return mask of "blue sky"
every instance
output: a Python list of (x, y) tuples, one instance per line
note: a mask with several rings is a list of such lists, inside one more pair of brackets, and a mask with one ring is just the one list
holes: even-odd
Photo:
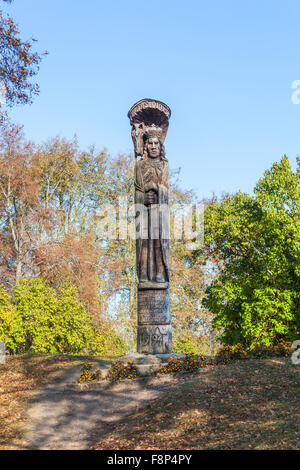
[(240, 189), (249, 193), (265, 171), (286, 152), (295, 168), (296, 155), (300, 152), (300, 106), (292, 103), (292, 82), (300, 78), (300, 5), (298, 1), (251, 0), (239, 1), (165, 0), (146, 2), (134, 0), (88, 0), (16, 0), (5, 8), (20, 26), (22, 38), (27, 39), (32, 36), (38, 39), (37, 50), (49, 50), (49, 55), (43, 60), (38, 78), (41, 92), (33, 105), (15, 108), (12, 113), (14, 120), (24, 124), (27, 136), (38, 143), (58, 134), (70, 138), (76, 133), (81, 147), (95, 144), (100, 149), (106, 147), (112, 155), (133, 151), (127, 110), (138, 100), (147, 97), (161, 100), (170, 106), (172, 113), (165, 149), (172, 168), (182, 167), (182, 183), (185, 188), (194, 188), (200, 197), (210, 197), (212, 193), (235, 192)]

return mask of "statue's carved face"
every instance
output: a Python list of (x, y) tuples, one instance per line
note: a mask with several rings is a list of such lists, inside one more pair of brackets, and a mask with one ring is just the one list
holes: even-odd
[(147, 148), (149, 157), (154, 158), (160, 156), (161, 148), (159, 139), (156, 137), (150, 137), (148, 140), (147, 144)]

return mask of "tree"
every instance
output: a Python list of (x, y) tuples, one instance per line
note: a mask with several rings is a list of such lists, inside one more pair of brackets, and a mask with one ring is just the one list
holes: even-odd
[(105, 174), (107, 161), (107, 156), (105, 152), (96, 153), (93, 148), (86, 152), (79, 151), (76, 137), (70, 141), (56, 136), (40, 146), (38, 166), (39, 166), (39, 197), (40, 203), (46, 213), (51, 213), (51, 227), (43, 233), (43, 242), (35, 253), (34, 262), (42, 276), (54, 286), (59, 286), (66, 278), (76, 285), (79, 291), (80, 297), (97, 322), (105, 308), (99, 297), (99, 277), (101, 264), (104, 264), (102, 247), (96, 240), (94, 221), (94, 212), (103, 199), (103, 193), (106, 182)]
[(47, 215), (39, 203), (39, 189), (37, 178), (39, 170), (37, 164), (37, 154), (32, 143), (26, 141), (21, 127), (13, 124), (8, 120), (4, 120), (0, 125), (0, 222), (1, 226), (0, 239), (1, 274), (2, 282), (13, 284), (31, 270), (32, 266), (31, 259), (39, 243), (39, 228), (47, 219)]
[[(103, 330), (110, 337), (122, 338), (128, 346), (135, 343), (136, 305), (135, 240), (128, 238), (112, 238), (100, 235), (98, 229), (99, 218), (95, 211), (104, 204), (109, 204), (109, 209), (120, 220), (119, 198), (125, 199), (129, 208), (134, 202), (133, 177), (133, 156), (123, 155), (113, 158), (104, 151), (99, 152), (92, 147), (85, 151), (79, 149), (76, 139), (68, 140), (56, 137), (37, 147), (26, 141), (21, 128), (5, 120), (0, 128), (0, 245), (2, 283), (11, 288), (23, 278), (41, 277), (51, 288), (59, 290), (67, 281), (76, 287), (80, 300), (86, 308), (99, 332), (98, 345), (101, 350), (106, 347), (103, 341)], [(200, 263), (192, 264), (191, 253), (187, 249), (185, 240), (172, 240), (170, 253), (171, 281), (171, 306), (175, 336), (179, 338), (187, 332), (193, 332), (193, 347), (198, 347), (200, 343), (208, 343), (212, 334), (211, 314), (200, 304), (209, 278)], [(182, 191), (177, 181), (173, 181), (171, 191), (172, 198), (171, 203), (182, 204), (195, 202), (195, 195), (189, 191)], [(133, 222), (133, 215), (127, 214), (127, 222)], [(116, 234), (121, 235), (117, 227)]]
[(22, 41), (19, 36), (19, 31), (12, 18), (5, 14), (0, 9), (0, 78), (2, 89), (4, 88), (6, 104), (10, 106), (14, 104), (22, 104), (31, 103), (34, 96), (40, 92), (37, 83), (32, 83), (32, 78), (37, 75), (42, 57), (36, 52), (32, 51), (35, 38), (27, 41)]
[(197, 260), (202, 259), (204, 255), (211, 260), (218, 256), (220, 262), (218, 274), (208, 288), (202, 304), (215, 315), (214, 326), (221, 331), (221, 340), (227, 344), (241, 343), (247, 346), (256, 344), (269, 345), (275, 343), (281, 338), (292, 340), (300, 334), (300, 223), (299, 218), (300, 210), (299, 165), (296, 172), (292, 171), (288, 158), (284, 156), (279, 163), (274, 163), (271, 169), (267, 170), (254, 189), (254, 196), (239, 192), (232, 196), (226, 196), (221, 202), (213, 201), (207, 205), (205, 216), (205, 230), (206, 248), (194, 254)]

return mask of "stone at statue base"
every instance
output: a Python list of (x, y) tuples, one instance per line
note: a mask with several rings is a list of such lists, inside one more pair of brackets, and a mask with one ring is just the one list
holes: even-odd
[(154, 375), (171, 357), (181, 358), (184, 357), (184, 354), (173, 353), (167, 354), (146, 354), (148, 355), (137, 353), (129, 353), (128, 355), (120, 357), (120, 360), (126, 362), (134, 362), (136, 366), (137, 372), (138, 377), (142, 377)]
[(154, 325), (138, 325), (138, 336), (137, 340), (138, 348), (138, 352), (142, 354), (166, 354), (171, 353), (172, 336), (171, 329), (171, 325), (167, 324), (161, 325), (156, 324)]
[(169, 288), (163, 288), (147, 289), (139, 287), (144, 284), (140, 284), (138, 288), (138, 324), (142, 325), (155, 324), (159, 325), (162, 324), (170, 324), (170, 311)]
[(118, 360), (125, 362), (133, 362), (139, 365), (141, 364), (144, 365), (158, 364), (161, 365), (164, 363), (167, 363), (170, 358), (181, 358), (185, 357), (185, 354), (178, 353), (156, 354), (147, 354), (133, 353), (129, 353), (126, 355), (118, 357)]
[(170, 321), (170, 305), (168, 283), (156, 283), (157, 288), (149, 288), (151, 283), (140, 283), (138, 290), (138, 321), (137, 344), (138, 353), (145, 354), (160, 354), (171, 353), (172, 337)]

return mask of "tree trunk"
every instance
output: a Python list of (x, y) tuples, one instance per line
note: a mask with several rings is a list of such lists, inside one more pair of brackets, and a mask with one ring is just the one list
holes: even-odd
[(16, 283), (21, 279), (22, 275), (22, 262), (21, 257), (18, 256), (17, 259), (16, 264), (16, 268), (15, 281)]

